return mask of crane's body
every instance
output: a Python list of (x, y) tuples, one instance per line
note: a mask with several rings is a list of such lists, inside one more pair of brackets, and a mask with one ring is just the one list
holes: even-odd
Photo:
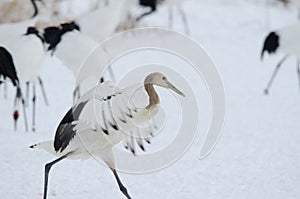
[[(22, 102), (24, 105), (24, 97), (21, 91), (25, 86), (28, 94), (28, 87), (31, 82), (33, 89), (33, 97), (32, 99), (33, 103), (32, 130), (35, 131), (35, 103), (36, 97), (35, 86), (38, 81), (42, 88), (45, 100), (47, 105), (47, 101), (41, 79), (39, 77), (40, 72), (44, 58), (45, 54), (45, 50), (43, 44), (43, 38), (39, 35), (37, 30), (33, 27), (29, 27), (24, 35), (20, 35), (12, 40), (8, 42), (4, 45), (5, 49), (9, 52), (13, 61), (15, 69), (18, 75), (19, 84), (18, 85), (18, 94), (16, 95), (14, 116), (16, 112), (18, 115), (18, 103)], [(25, 115), (25, 127), (27, 132), (27, 120)]]
[(159, 98), (153, 86), (155, 85), (171, 89), (180, 95), (184, 96), (184, 94), (171, 84), (163, 74), (155, 72), (149, 75), (145, 78), (144, 85), (145, 91), (148, 95), (148, 105), (142, 108), (137, 108), (131, 101), (131, 96), (140, 86), (140, 85), (127, 88), (122, 90), (114, 85), (112, 82), (105, 82), (99, 85), (82, 96), (76, 104), (70, 109), (62, 120), (57, 128), (54, 141), (48, 141), (37, 144), (31, 146), (31, 148), (41, 148), (59, 157), (59, 158), (45, 165), (45, 171), (44, 199), (47, 197), (48, 176), (51, 166), (65, 158), (74, 159), (86, 159), (92, 157), (96, 157), (102, 160), (112, 171), (118, 183), (120, 189), (125, 196), (129, 199), (131, 198), (126, 189), (121, 182), (116, 172), (112, 147), (123, 140), (125, 148), (130, 150), (134, 155), (136, 152), (135, 144), (145, 151), (144, 140), (149, 144), (149, 139), (153, 133), (152, 118), (155, 118), (159, 108)]

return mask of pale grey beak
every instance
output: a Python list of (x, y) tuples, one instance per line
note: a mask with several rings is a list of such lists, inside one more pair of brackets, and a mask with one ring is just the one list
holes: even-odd
[(180, 95), (184, 97), (185, 97), (184, 93), (183, 93), (172, 84), (169, 82), (168, 81), (168, 85), (171, 90)]

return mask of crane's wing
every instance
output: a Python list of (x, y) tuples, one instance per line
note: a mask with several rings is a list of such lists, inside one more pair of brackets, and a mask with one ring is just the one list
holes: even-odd
[[(155, 126), (153, 123), (152, 116), (155, 115), (155, 110), (152, 112), (144, 108), (137, 108), (134, 103), (132, 99), (133, 94), (136, 90), (140, 88), (140, 85), (135, 85), (122, 90), (117, 87), (111, 82), (109, 83), (100, 84), (97, 88), (95, 94), (96, 104), (95, 102), (95, 107), (97, 118), (97, 127), (109, 137), (114, 141), (114, 137), (117, 136), (122, 139), (124, 144), (125, 148), (130, 150), (134, 155), (136, 151), (135, 147), (136, 143), (144, 152), (145, 149), (144, 144), (144, 140), (146, 143), (150, 143), (150, 137), (154, 136)], [(147, 102), (149, 97), (144, 96)]]
[(54, 148), (56, 152), (61, 152), (69, 145), (70, 141), (74, 138), (76, 134), (76, 130), (74, 128), (77, 124), (76, 125), (76, 121), (78, 121), (80, 113), (81, 113), (84, 107), (88, 102), (89, 101), (84, 101), (86, 102), (81, 102), (72, 107), (66, 114), (58, 126), (58, 127), (56, 131), (54, 142)]
[(151, 113), (147, 109), (135, 107), (131, 100), (131, 94), (135, 91), (136, 87), (127, 88), (122, 90), (115, 86), (114, 82), (105, 82), (92, 89), (82, 96), (74, 106), (69, 110), (60, 123), (57, 129), (54, 142), (54, 147), (56, 152), (63, 152), (76, 135), (82, 135), (87, 132), (100, 133), (98, 136), (93, 136), (94, 140), (100, 138), (103, 142), (94, 141), (104, 145), (108, 145), (112, 146), (117, 144), (121, 141), (123, 141), (125, 148), (130, 150), (134, 155), (136, 152), (136, 144), (144, 151), (145, 149), (144, 144), (145, 142), (150, 144), (150, 137), (153, 136), (155, 129), (152, 122)]

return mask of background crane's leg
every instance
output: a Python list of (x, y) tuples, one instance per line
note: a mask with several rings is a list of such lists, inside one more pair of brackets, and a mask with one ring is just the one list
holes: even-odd
[(66, 155), (63, 156), (51, 162), (46, 164), (45, 167), (44, 183), (44, 192), (43, 199), (46, 199), (47, 197), (48, 180), (49, 173), (52, 166), (62, 160), (66, 158), (68, 156)]
[(271, 77), (271, 78), (268, 83), (267, 87), (264, 91), (266, 95), (269, 94), (269, 90), (272, 85), (273, 82), (275, 77), (277, 74), (283, 62), (287, 59), (288, 55), (285, 55), (280, 61), (277, 65)]
[(20, 101), (22, 101), (23, 111), (25, 126), (25, 131), (28, 132), (28, 124), (27, 120), (26, 107), (24, 98), (22, 96), (22, 100)]
[(300, 62), (298, 58), (297, 59), (297, 72), (299, 87), (299, 92), (300, 90)]
[[(27, 118), (26, 109), (25, 100), (21, 91), (21, 88), (18, 86), (17, 88), (15, 102), (15, 107), (18, 107), (20, 102), (20, 99), (22, 104), (23, 110), (23, 114), (25, 125), (25, 129), (26, 133), (28, 131), (28, 127)], [(17, 119), (19, 118), (16, 118), (15, 121), (15, 128), (17, 124)], [(15, 116), (15, 113), (14, 114)]]
[(26, 82), (26, 99), (25, 104), (26, 102), (26, 107), (28, 107), (29, 97), (29, 82)]
[(178, 8), (181, 15), (182, 21), (185, 29), (185, 33), (188, 35), (190, 35), (190, 32), (188, 22), (187, 17), (184, 11), (180, 6), (179, 8)]
[(169, 28), (172, 29), (173, 27), (173, 10), (172, 6), (169, 6), (168, 10), (169, 8)]
[(32, 106), (33, 106), (32, 109), (33, 113), (32, 111), (32, 131), (35, 132), (35, 119), (36, 105), (36, 92), (35, 85), (33, 85), (33, 91)]
[(122, 183), (116, 171), (116, 170), (111, 168), (112, 171), (118, 184), (120, 191), (129, 199), (131, 199), (130, 195), (128, 193), (126, 188)]
[(40, 76), (38, 76), (38, 81), (41, 88), (44, 100), (46, 105), (48, 106), (49, 105), (47, 96), (45, 90), (43, 82)]
[(5, 80), (3, 83), (4, 94), (4, 98), (7, 99), (7, 83)]

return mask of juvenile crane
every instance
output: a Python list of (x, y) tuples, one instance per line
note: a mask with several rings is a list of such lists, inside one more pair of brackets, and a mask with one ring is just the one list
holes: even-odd
[(160, 100), (158, 95), (153, 86), (158, 86), (169, 89), (184, 97), (184, 94), (168, 81), (168, 79), (161, 73), (156, 72), (148, 75), (144, 81), (144, 89), (148, 96), (148, 105), (143, 108), (136, 108), (133, 103), (129, 103), (131, 94), (141, 85), (121, 90), (111, 82), (105, 82), (99, 85), (85, 94), (80, 99), (67, 113), (62, 120), (57, 128), (54, 141), (48, 141), (33, 145), (29, 148), (38, 148), (43, 149), (59, 157), (59, 158), (45, 165), (44, 188), (44, 192), (43, 199), (47, 198), (48, 177), (51, 167), (55, 164), (64, 159), (86, 159), (91, 157), (91, 153), (95, 157), (100, 158), (109, 168), (113, 173), (121, 192), (129, 199), (132, 199), (119, 177), (115, 168), (114, 155), (111, 148), (123, 140), (125, 148), (129, 149), (134, 155), (136, 152), (135, 146), (137, 143), (141, 150), (145, 150), (143, 141), (149, 142), (153, 129), (151, 125), (151, 119), (156, 117), (159, 107)]

